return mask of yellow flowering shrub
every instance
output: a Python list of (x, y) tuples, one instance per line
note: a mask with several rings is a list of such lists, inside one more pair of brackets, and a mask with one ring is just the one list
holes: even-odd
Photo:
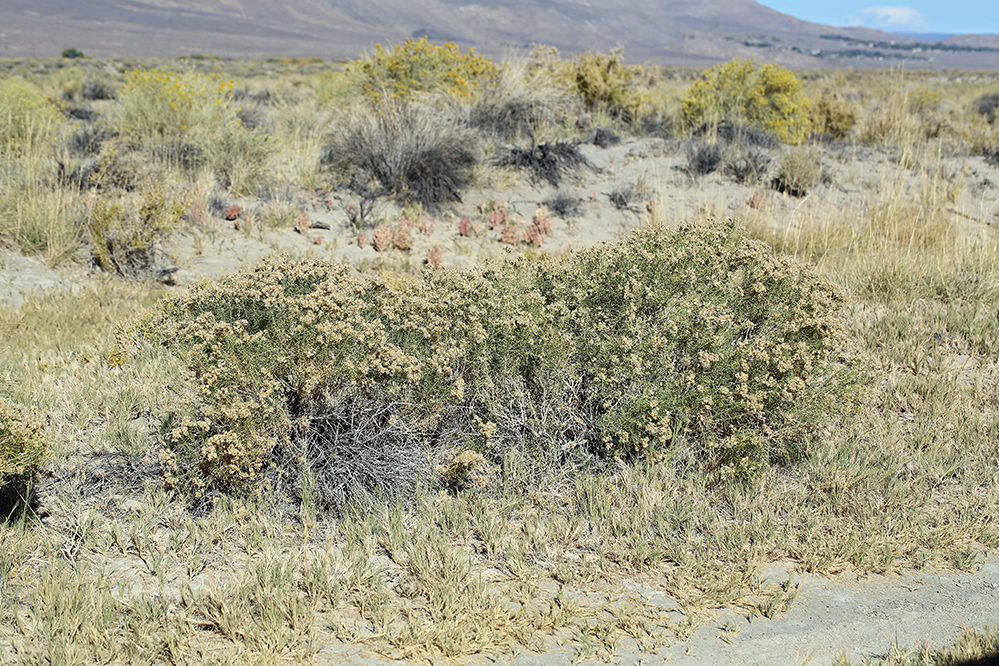
[(377, 44), (373, 53), (348, 64), (348, 71), (358, 79), (366, 95), (377, 101), (387, 98), (407, 99), (420, 92), (442, 92), (464, 101), (477, 98), (479, 86), (497, 77), (500, 72), (490, 59), (479, 55), (471, 48), (464, 55), (456, 44), (433, 45), (424, 37), (420, 39), (407, 38), (404, 43), (396, 45), (391, 51)]
[(117, 98), (118, 106), (117, 130), (126, 140), (139, 145), (194, 141), (198, 135), (222, 132), (237, 120), (229, 101), (233, 83), (217, 77), (191, 73), (177, 73), (160, 69), (147, 69), (129, 71)]
[(513, 448), (551, 465), (572, 465), (597, 458), (655, 455), (673, 449), (695, 451), (707, 465), (744, 472), (756, 466), (795, 460), (845, 384), (834, 362), (843, 342), (839, 291), (808, 268), (747, 238), (731, 222), (702, 227), (641, 229), (623, 241), (576, 252), (564, 258), (512, 258), (471, 271), (428, 270), (421, 279), (404, 281), (356, 275), (345, 265), (275, 258), (224, 282), (199, 285), (188, 294), (169, 298), (144, 329), (183, 358), (191, 387), (190, 408), (167, 436), (167, 455), (177, 480), (200, 489), (248, 490), (265, 480), (294, 485), (306, 471), (320, 501), (335, 507), (359, 493), (390, 491), (402, 479), (432, 481), (436, 470), (452, 469), (456, 455), (497, 464)]
[(625, 65), (622, 49), (613, 49), (607, 54), (591, 51), (578, 56), (571, 66), (571, 74), (575, 87), (587, 108), (604, 107), (612, 113), (628, 119), (635, 119), (650, 110), (649, 92), (638, 85), (643, 73), (642, 67)]
[(39, 147), (40, 143), (49, 139), (62, 122), (62, 117), (55, 105), (45, 97), (37, 87), (26, 81), (15, 77), (0, 81), (0, 153), (18, 157)]
[(717, 123), (726, 120), (746, 124), (772, 132), (785, 143), (799, 144), (807, 140), (811, 132), (810, 113), (811, 101), (801, 93), (801, 81), (790, 71), (774, 63), (766, 63), (758, 67), (753, 60), (735, 59), (707, 69), (702, 78), (690, 86), (681, 98), (681, 113), (688, 126)]
[(232, 82), (213, 75), (203, 75), (191, 72), (177, 73), (160, 69), (128, 71), (125, 83), (117, 96), (117, 115), (115, 127), (124, 141), (132, 147), (149, 148), (161, 159), (178, 164), (188, 170), (206, 167), (211, 169), (221, 184), (238, 196), (251, 194), (268, 175), (267, 164), (272, 144), (264, 133), (243, 127), (232, 99)]

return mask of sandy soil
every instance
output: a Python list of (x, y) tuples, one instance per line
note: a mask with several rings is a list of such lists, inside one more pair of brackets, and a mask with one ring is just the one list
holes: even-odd
[[(786, 580), (789, 575), (798, 587), (798, 596), (789, 610), (770, 619), (752, 615), (741, 609), (722, 609), (701, 624), (687, 641), (678, 641), (671, 635), (667, 645), (653, 654), (641, 653), (633, 641), (621, 641), (611, 663), (626, 665), (682, 664), (686, 666), (732, 665), (737, 666), (787, 666), (832, 664), (835, 659), (847, 656), (854, 662), (888, 656), (894, 645), (906, 652), (929, 640), (935, 648), (952, 643), (967, 629), (994, 626), (999, 618), (999, 562), (994, 558), (985, 561), (972, 572), (962, 573), (929, 570), (902, 576), (858, 575), (848, 572), (830, 576), (798, 575), (788, 564), (771, 564), (763, 573), (774, 581)], [(525, 651), (515, 655), (496, 655), (454, 662), (462, 664), (502, 664), (512, 666), (562, 666), (607, 663), (601, 656), (582, 657), (574, 648), (563, 647), (552, 641), (543, 653)], [(327, 657), (330, 662), (353, 666), (399, 663), (367, 652), (355, 646), (330, 645), (320, 650), (319, 657)], [(619, 593), (637, 595), (633, 602), (668, 606), (670, 601), (652, 587), (625, 583)]]
[[(830, 577), (797, 574), (791, 564), (770, 564), (762, 574), (774, 582), (791, 577), (799, 586), (797, 599), (788, 611), (768, 620), (737, 608), (716, 610), (685, 642), (672, 638), (656, 654), (641, 654), (635, 646), (622, 642), (613, 661), (624, 664), (678, 663), (683, 664), (827, 664), (843, 653), (856, 659), (886, 655), (893, 643), (905, 648), (929, 639), (936, 645), (953, 641), (964, 627), (973, 628), (999, 622), (999, 561), (983, 552), (973, 572), (923, 571), (903, 575), (861, 576), (846, 572)], [(652, 140), (628, 140), (606, 149), (587, 144), (582, 150), (594, 167), (557, 192), (579, 201), (580, 215), (566, 219), (554, 217), (554, 231), (543, 247), (553, 253), (615, 239), (643, 223), (650, 200), (672, 221), (710, 214), (724, 217), (767, 216), (777, 227), (789, 228), (805, 216), (862, 209), (897, 177), (892, 154), (871, 149), (841, 148), (824, 152), (825, 182), (802, 199), (780, 194), (763, 185), (743, 186), (718, 173), (695, 180), (682, 169), (686, 162), (681, 143)], [(266, 255), (279, 252), (373, 265), (381, 257), (370, 247), (358, 247), (356, 232), (347, 225), (348, 195), (333, 193), (328, 197), (302, 201), (315, 228), (299, 233), (292, 229), (269, 231), (239, 229), (221, 219), (177, 237), (167, 248), (160, 279), (182, 287), (200, 278), (217, 278), (253, 264)], [(440, 246), (447, 266), (461, 268), (504, 253), (497, 234), (480, 222), (477, 236), (459, 238), (456, 222), (462, 214), (481, 221), (477, 206), (494, 198), (508, 202), (510, 212), (528, 222), (538, 204), (557, 193), (554, 188), (533, 186), (525, 177), (514, 177), (468, 194), (450, 215), (437, 215), (432, 233), (417, 238), (410, 253), (391, 252), (390, 266), (420, 265), (430, 247)], [(976, 157), (953, 157), (942, 162), (948, 180), (959, 183), (958, 196), (947, 207), (973, 235), (999, 222), (999, 169)], [(0, 253), (0, 302), (19, 304), (26, 292), (78, 288), (90, 278), (89, 268), (78, 266), (54, 271), (35, 259)], [(618, 589), (604, 591), (684, 618), (675, 603), (658, 590), (654, 580), (624, 581)], [(532, 652), (494, 657), (494, 662), (521, 665), (578, 663), (579, 653), (553, 642), (543, 654)], [(355, 645), (325, 645), (318, 658), (341, 664), (377, 664), (390, 662)], [(614, 205), (610, 195), (630, 185), (640, 192), (625, 208)], [(240, 201), (245, 210), (259, 208), (264, 202)], [(390, 216), (397, 210), (387, 203), (380, 211)], [(465, 663), (491, 663), (482, 657)]]
[[(155, 272), (167, 284), (183, 286), (203, 278), (215, 279), (252, 265), (273, 252), (316, 257), (371, 267), (381, 260), (387, 268), (420, 267), (430, 247), (439, 246), (447, 267), (465, 268), (502, 255), (506, 247), (499, 240), (499, 232), (490, 230), (478, 208), (494, 199), (504, 203), (512, 216), (529, 223), (538, 205), (557, 196), (576, 202), (577, 213), (566, 217), (553, 216), (553, 232), (541, 248), (553, 254), (619, 238), (646, 222), (651, 205), (669, 223), (706, 217), (763, 218), (779, 230), (790, 230), (807, 219), (830, 217), (851, 219), (898, 187), (918, 188), (925, 175), (918, 170), (900, 171), (896, 166), (899, 155), (891, 150), (851, 146), (829, 146), (822, 152), (823, 181), (801, 198), (778, 193), (765, 182), (741, 185), (719, 172), (694, 178), (686, 170), (685, 144), (678, 141), (626, 139), (605, 149), (587, 143), (579, 147), (592, 167), (580, 170), (578, 179), (559, 188), (535, 184), (522, 174), (509, 174), (470, 192), (450, 211), (430, 216), (434, 229), (426, 236), (418, 232), (411, 251), (378, 253), (370, 245), (359, 247), (357, 232), (348, 224), (347, 207), (357, 199), (346, 192), (332, 192), (328, 197), (306, 196), (275, 202), (305, 209), (314, 228), (301, 233), (292, 228), (265, 230), (214, 218), (171, 239)], [(938, 180), (954, 189), (956, 200), (947, 203), (947, 210), (970, 235), (979, 235), (999, 223), (999, 168), (976, 156), (957, 156), (940, 160)], [(78, 265), (54, 271), (35, 259), (0, 251), (0, 302), (18, 304), (29, 291), (71, 287), (85, 282), (91, 269)], [(387, 201), (376, 207), (374, 216), (393, 222), (400, 209)], [(458, 236), (458, 217), (470, 216), (476, 229), (470, 238)], [(246, 211), (259, 211), (276, 201), (234, 200)], [(612, 195), (630, 189), (635, 191), (625, 207), (613, 204)], [(370, 225), (363, 230), (371, 237)]]

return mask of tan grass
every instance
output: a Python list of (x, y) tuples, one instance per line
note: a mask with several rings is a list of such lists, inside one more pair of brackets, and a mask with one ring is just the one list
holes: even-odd
[[(145, 286), (101, 281), (79, 293), (31, 297), (18, 309), (0, 307), (0, 393), (43, 410), (56, 454), (40, 489), (46, 521), (28, 515), (0, 527), (0, 644), (13, 646), (21, 663), (329, 661), (319, 646), (360, 645), (391, 657), (435, 661), (445, 657), (538, 648), (553, 635), (596, 657), (609, 657), (626, 636), (651, 654), (665, 642), (683, 641), (720, 604), (738, 603), (762, 616), (774, 616), (793, 603), (795, 587), (761, 583), (759, 565), (784, 559), (802, 572), (901, 571), (934, 565), (963, 570), (999, 546), (999, 400), (999, 252), (990, 231), (973, 226), (955, 204), (963, 179), (947, 175), (950, 133), (927, 141), (927, 131), (943, 118), (972, 150), (996, 143), (996, 129), (968, 111), (971, 102), (995, 83), (941, 81), (937, 73), (850, 74), (847, 93), (878, 85), (852, 135), (898, 152), (853, 207), (807, 198), (780, 226), (775, 207), (765, 207), (745, 217), (746, 226), (778, 250), (814, 264), (851, 295), (847, 321), (851, 352), (863, 358), (872, 379), (860, 407), (831, 425), (799, 466), (769, 470), (752, 481), (718, 481), (689, 459), (661, 457), (573, 478), (558, 473), (524, 484), (530, 461), (510, 454), (487, 487), (419, 495), (412, 506), (349, 507), (342, 518), (319, 515), (306, 493), (297, 507), (266, 496), (258, 503), (218, 497), (200, 506), (164, 491), (152, 472), (145, 487), (130, 485), (132, 464), (156, 465), (158, 423), (150, 416), (181, 405), (178, 364), (156, 348), (118, 346), (113, 326), (156, 301), (160, 293)], [(38, 162), (30, 178), (0, 190), (5, 243), (62, 262), (79, 246), (71, 224), (81, 211), (69, 192), (44, 184), (52, 165)], [(320, 104), (289, 98), (265, 112), (276, 125), (277, 178), (310, 187), (323, 182), (317, 166), (326, 115)], [(977, 657), (995, 646), (994, 631), (969, 634), (934, 663)], [(621, 592), (624, 578), (643, 581), (679, 603), (670, 613)], [(664, 200), (656, 214), (674, 221), (707, 215)], [(890, 663), (927, 663), (931, 648), (898, 648)], [(377, 270), (404, 272), (409, 266), (395, 256), (378, 260)], [(472, 252), (497, 251), (480, 238), (457, 238)], [(205, 194), (212, 180), (201, 173), (192, 179)], [(282, 211), (274, 221), (284, 226), (297, 211)], [(290, 91), (294, 75), (274, 64)], [(100, 466), (109, 454), (124, 456), (108, 469)], [(662, 78), (653, 90), (681, 84)], [(941, 99), (913, 93), (936, 89)], [(192, 182), (178, 172), (172, 182)]]
[[(993, 663), (999, 655), (999, 627), (986, 627), (980, 630), (964, 628), (962, 633), (952, 646), (936, 647), (929, 642), (907, 648), (893, 641), (886, 656), (873, 659), (864, 659), (861, 663), (867, 666), (964, 666), (976, 664), (987, 665)], [(836, 666), (850, 666), (853, 662), (844, 656), (835, 661)]]

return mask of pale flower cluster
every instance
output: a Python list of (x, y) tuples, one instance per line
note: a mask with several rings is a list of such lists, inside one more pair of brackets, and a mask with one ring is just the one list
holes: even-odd
[(181, 421), (169, 440), (178, 467), (194, 469), (202, 484), (241, 487), (267, 468), (270, 455), (309, 428), (310, 419), (355, 395), (389, 410), (391, 432), (425, 442), (426, 455), (452, 471), (466, 464), (447, 457), (479, 441), (482, 456), (498, 458), (505, 447), (551, 446), (593, 454), (618, 456), (649, 455), (684, 440), (719, 465), (789, 458), (824, 412), (838, 376), (833, 362), (844, 341), (839, 309), (843, 297), (811, 270), (744, 238), (731, 222), (708, 226), (641, 230), (624, 241), (577, 252), (560, 259), (513, 258), (472, 271), (428, 270), (420, 280), (357, 275), (344, 265), (276, 258), (220, 284), (201, 284), (185, 296), (171, 298), (148, 325), (162, 341), (184, 357), (192, 387), (192, 417)]

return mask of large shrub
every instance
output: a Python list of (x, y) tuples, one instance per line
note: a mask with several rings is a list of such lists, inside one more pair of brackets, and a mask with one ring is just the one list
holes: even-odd
[(489, 59), (478, 55), (471, 48), (464, 55), (456, 44), (433, 45), (424, 37), (420, 39), (407, 38), (404, 43), (396, 45), (391, 51), (377, 44), (374, 52), (349, 64), (348, 71), (356, 77), (366, 95), (377, 101), (388, 99), (407, 99), (420, 92), (442, 92), (464, 101), (476, 99), (480, 85), (495, 78), (498, 74), (498, 69)]
[(798, 144), (808, 139), (811, 129), (809, 115), (811, 101), (801, 93), (801, 83), (793, 73), (772, 62), (757, 66), (754, 61), (737, 58), (706, 70), (703, 78), (691, 85), (681, 98), (681, 109), (685, 122), (690, 126), (713, 124), (726, 120), (741, 124), (747, 124), (773, 132), (785, 143)]
[(448, 462), (467, 450), (495, 463), (514, 450), (552, 467), (585, 460), (658, 454), (671, 450), (692, 452), (712, 468), (747, 473), (761, 465), (797, 458), (840, 387), (831, 359), (842, 343), (839, 292), (810, 269), (745, 238), (733, 223), (669, 230), (659, 227), (640, 230), (621, 242), (578, 251), (563, 259), (512, 259), (467, 272), (428, 271), (422, 280), (403, 282), (357, 275), (344, 265), (275, 259), (218, 284), (201, 284), (186, 295), (168, 299), (146, 328), (183, 358), (192, 390), (190, 411), (166, 435), (173, 481), (201, 488), (248, 490), (265, 478), (296, 484), (304, 476), (324, 504), (335, 506), (361, 493), (394, 491), (448, 472)]

